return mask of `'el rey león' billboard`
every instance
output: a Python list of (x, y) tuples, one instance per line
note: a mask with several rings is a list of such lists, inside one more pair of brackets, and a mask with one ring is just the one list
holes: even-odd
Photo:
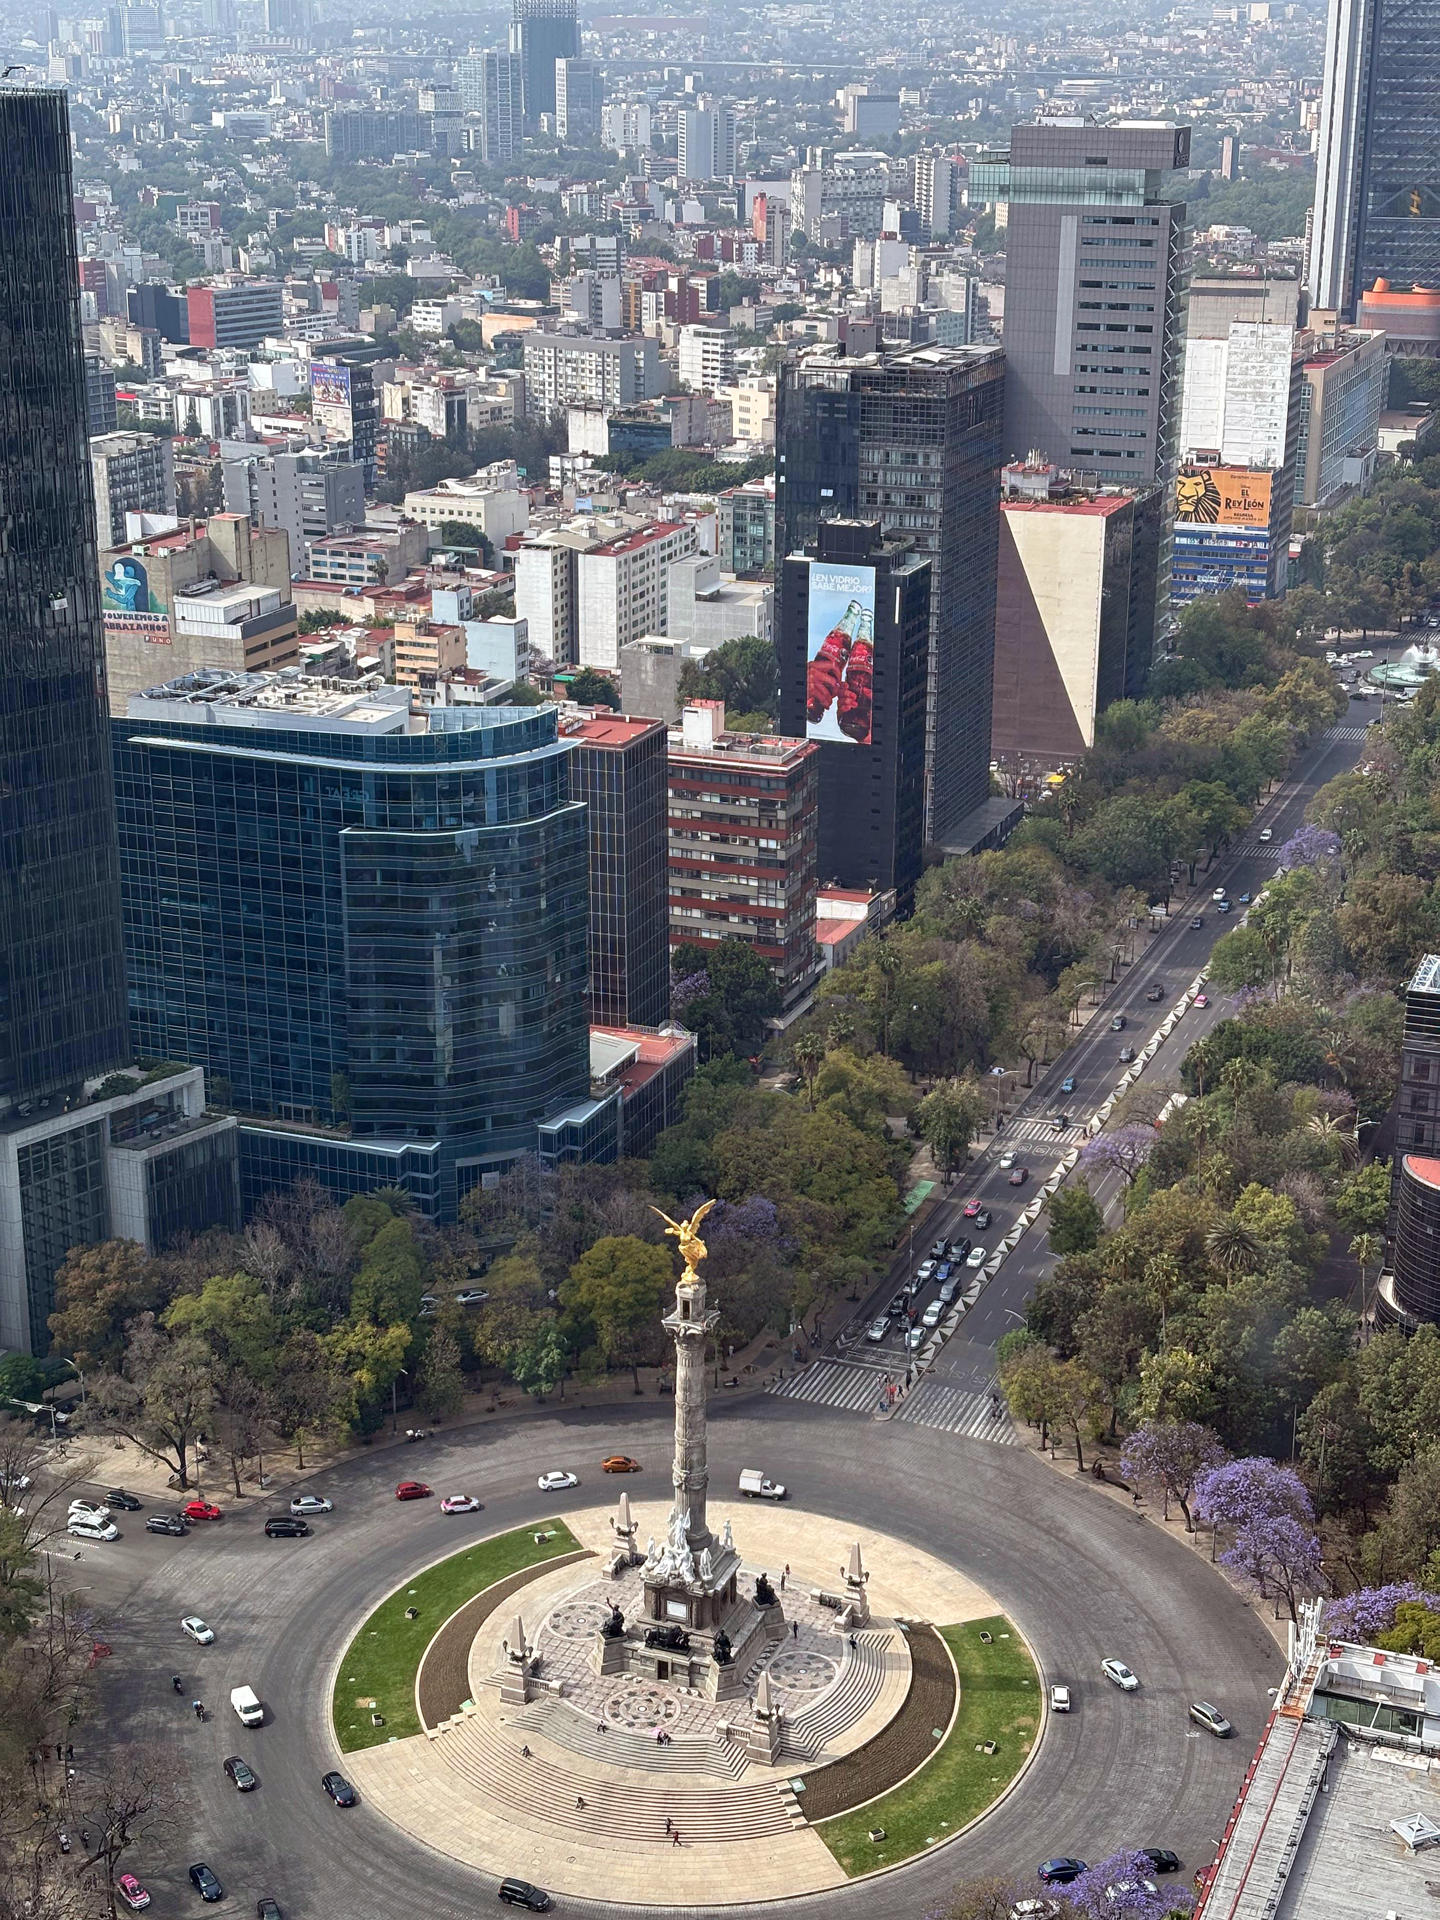
[(872, 567), (813, 561), (809, 562), (809, 611), (807, 641), (807, 739), (867, 746), (872, 743), (876, 570)]
[(1176, 482), (1176, 519), (1181, 524), (1206, 524), (1233, 527), (1267, 528), (1270, 524), (1273, 475), (1268, 471), (1218, 466), (1183, 466)]

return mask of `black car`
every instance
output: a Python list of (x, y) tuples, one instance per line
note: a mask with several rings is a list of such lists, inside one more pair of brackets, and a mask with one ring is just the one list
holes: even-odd
[(978, 1232), (988, 1231), (992, 1223), (992, 1217), (989, 1209), (982, 1209), (974, 1218), (973, 1224)]
[(203, 1900), (207, 1902), (218, 1902), (225, 1897), (225, 1890), (218, 1877), (208, 1865), (203, 1862), (192, 1864), (189, 1869), (189, 1878)]
[(1179, 1871), (1181, 1863), (1178, 1855), (1172, 1850), (1158, 1847), (1146, 1847), (1138, 1850), (1155, 1872), (1165, 1874)]
[(907, 1291), (903, 1290), (893, 1297), (886, 1310), (888, 1317), (894, 1318), (905, 1314), (908, 1308), (910, 1296)]
[(498, 1897), (502, 1903), (522, 1907), (533, 1912), (549, 1911), (553, 1903), (548, 1893), (528, 1882), (517, 1878), (507, 1878), (502, 1881), (498, 1890)]
[(278, 1903), (272, 1898), (268, 1896), (263, 1896), (256, 1902), (256, 1913), (259, 1920), (283, 1920), (282, 1912)]
[(265, 1521), (264, 1530), (266, 1536), (272, 1538), (282, 1537), (295, 1538), (308, 1536), (312, 1530), (302, 1518), (288, 1515), (269, 1516)]
[(152, 1533), (181, 1537), (189, 1531), (186, 1524), (178, 1514), (153, 1514), (148, 1516), (144, 1524), (145, 1530)]
[(1147, 991), (1146, 998), (1148, 1002), (1157, 1003), (1163, 999), (1165, 991), (1163, 984), (1155, 981)]
[(114, 1508), (118, 1508), (129, 1511), (140, 1511), (143, 1507), (143, 1502), (125, 1489), (109, 1489), (102, 1495), (102, 1504)]
[(1203, 916), (1196, 916), (1191, 919), (1190, 924), (1191, 930), (1197, 930), (1202, 928), (1204, 924)]
[(258, 1777), (244, 1760), (238, 1756), (229, 1756), (224, 1761), (224, 1772), (238, 1791), (245, 1792), (255, 1789), (259, 1784)]
[(645, 1635), (645, 1645), (649, 1648), (676, 1651), (688, 1651), (690, 1644), (690, 1638), (686, 1629), (677, 1625), (664, 1625), (649, 1628)]
[(1076, 1857), (1054, 1857), (1042, 1864), (1037, 1870), (1038, 1877), (1046, 1884), (1066, 1884), (1080, 1877), (1087, 1869), (1086, 1863)]
[(358, 1795), (355, 1789), (341, 1773), (331, 1770), (322, 1777), (322, 1786), (327, 1794), (338, 1807), (352, 1807), (358, 1804)]

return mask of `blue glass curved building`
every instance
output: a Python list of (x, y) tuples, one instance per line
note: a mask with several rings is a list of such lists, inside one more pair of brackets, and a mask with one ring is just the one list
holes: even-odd
[(467, 1185), (537, 1144), (536, 1125), (588, 1098), (586, 808), (569, 793), (569, 752), (552, 709), (442, 708), (412, 715), (404, 688), (317, 683), (295, 672), (254, 676), (194, 675), (132, 700), (127, 718), (113, 722), (130, 1015), (136, 1051), (202, 1062), (242, 1118), (242, 1167), (248, 1199), (309, 1173), (339, 1192), (403, 1183), (430, 1212), (449, 1218)]

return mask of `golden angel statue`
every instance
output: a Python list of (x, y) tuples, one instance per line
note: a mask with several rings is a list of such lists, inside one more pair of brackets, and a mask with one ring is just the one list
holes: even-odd
[(685, 1268), (684, 1279), (694, 1281), (697, 1277), (696, 1268), (707, 1256), (707, 1249), (697, 1230), (700, 1223), (717, 1202), (713, 1198), (703, 1203), (688, 1220), (678, 1222), (672, 1219), (660, 1209), (652, 1206), (652, 1210), (666, 1223), (666, 1234), (677, 1239)]

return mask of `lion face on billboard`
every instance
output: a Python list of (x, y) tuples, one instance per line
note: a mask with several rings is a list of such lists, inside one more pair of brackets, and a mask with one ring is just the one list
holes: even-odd
[(1177, 477), (1176, 490), (1176, 517), (1182, 520), (1214, 523), (1218, 518), (1220, 507), (1220, 495), (1209, 469), (1183, 469)]

